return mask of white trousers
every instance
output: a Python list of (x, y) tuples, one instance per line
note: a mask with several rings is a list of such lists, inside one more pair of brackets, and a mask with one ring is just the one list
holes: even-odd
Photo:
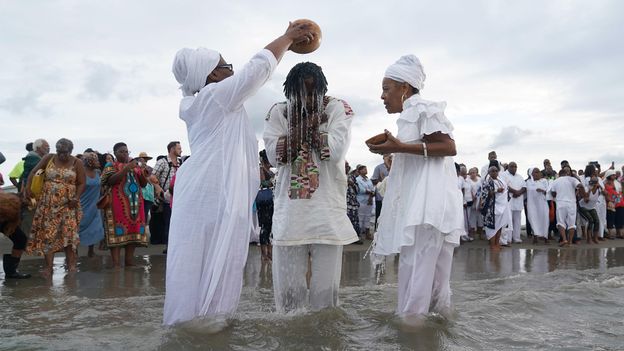
[[(364, 204), (364, 205), (360, 203), (360, 208), (359, 206), (358, 212), (360, 228), (361, 232), (365, 232), (370, 226), (370, 222), (372, 214), (373, 206), (373, 205)], [(362, 233), (358, 233), (358, 237), (360, 234)]]
[(273, 261), (272, 265), (274, 294), (277, 311), (283, 313), (302, 308), (307, 305), (308, 293), (306, 278), (309, 260), (311, 264), (311, 275), (309, 293), (309, 303), (312, 310), (319, 310), (324, 308), (337, 306), (339, 301), (338, 295), (342, 264), (342, 256), (343, 246), (339, 245), (310, 244), (295, 246), (273, 246)]
[(596, 210), (598, 215), (599, 220), (598, 235), (600, 238), (604, 237), (604, 231), (606, 227), (606, 214), (607, 216), (606, 209), (606, 203), (603, 197), (597, 204), (596, 206)]
[(450, 278), (454, 246), (444, 241), (443, 236), (438, 232), (432, 230), (419, 232), (414, 245), (401, 247), (398, 280), (398, 303), (397, 314), (402, 317), (424, 315), (430, 312), (437, 312), (447, 316), (451, 309), (451, 299)]
[(561, 227), (565, 230), (576, 229), (576, 218), (577, 212), (575, 203), (563, 202), (558, 202), (556, 208), (557, 227)]
[(474, 203), (469, 209), (469, 227), (474, 230), (478, 228), (476, 227), (482, 228), (483, 226), (483, 217), (482, 215), (477, 208), (477, 207)]
[(511, 210), (512, 216), (512, 227), (513, 225), (512, 238), (513, 242), (521, 242), (521, 228), (522, 210), (514, 211), (516, 210), (512, 211)]

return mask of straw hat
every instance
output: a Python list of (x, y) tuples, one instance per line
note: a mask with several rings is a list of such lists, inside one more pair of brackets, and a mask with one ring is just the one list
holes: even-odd
[(152, 159), (152, 157), (148, 156), (149, 155), (145, 152), (140, 152), (137, 157), (138, 158), (142, 158), (146, 161), (148, 161)]

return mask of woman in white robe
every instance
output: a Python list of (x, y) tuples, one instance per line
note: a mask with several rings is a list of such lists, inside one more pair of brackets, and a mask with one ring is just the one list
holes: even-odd
[(546, 197), (548, 186), (548, 181), (542, 177), (542, 173), (538, 167), (532, 167), (530, 170), (530, 178), (526, 181), (527, 211), (527, 217), (533, 231), (534, 236), (533, 243), (537, 244), (539, 236), (544, 239), (545, 244), (548, 244), (548, 231), (550, 222), (549, 217), (549, 209)]
[(398, 131), (396, 138), (389, 131), (385, 132), (387, 140), (383, 144), (367, 145), (372, 152), (381, 154), (394, 153), (393, 165), (389, 175), (373, 253), (381, 255), (400, 253), (397, 314), (407, 324), (420, 324), (424, 315), (434, 311), (447, 316), (451, 311), (450, 275), (454, 248), (459, 245), (461, 235), (465, 234), (462, 193), (457, 187), (457, 178), (453, 157), (456, 153), (452, 125), (444, 113), (446, 102), (433, 102), (422, 99), (420, 94), (425, 76), (418, 58), (412, 54), (402, 57), (387, 69), (382, 84), (382, 99), (389, 114), (400, 113), (397, 123)]
[(506, 242), (501, 242), (501, 237), (510, 234), (512, 225), (511, 212), (509, 209), (508, 192), (506, 183), (498, 178), (499, 170), (497, 166), (491, 166), (488, 171), (488, 175), (484, 179), (482, 186), (480, 204), (484, 217), (484, 224), (486, 237), (490, 242), (490, 248), (494, 251), (500, 251), (501, 244), (505, 246)]
[(180, 105), (180, 118), (186, 123), (192, 157), (180, 167), (176, 175), (175, 200), (172, 210), (166, 272), (166, 291), (163, 324), (170, 325), (199, 318), (214, 324), (217, 329), (223, 327), (236, 310), (243, 282), (243, 271), (247, 256), (249, 234), (252, 228), (252, 206), (259, 186), (257, 141), (243, 105), (270, 77), (281, 57), (292, 44), (314, 39), (308, 25), (290, 25), (284, 35), (280, 36), (258, 53), (236, 75), (217, 51), (205, 49), (182, 49), (176, 54), (173, 71), (184, 95)]
[[(353, 111), (346, 102), (326, 95), (327, 83), (320, 67), (312, 62), (296, 64), (290, 72), (284, 84), (288, 102), (274, 104), (267, 117), (263, 137), (270, 163), (277, 166), (273, 221), (273, 283), (276, 308), (279, 312), (289, 312), (309, 305), (313, 310), (338, 306), (338, 293), (341, 274), (343, 246), (357, 241), (358, 237), (347, 215), (346, 195), (347, 189), (347, 177), (345, 173), (345, 156), (350, 144), (350, 128), (353, 117)], [(311, 274), (308, 289), (306, 279), (309, 261)]]

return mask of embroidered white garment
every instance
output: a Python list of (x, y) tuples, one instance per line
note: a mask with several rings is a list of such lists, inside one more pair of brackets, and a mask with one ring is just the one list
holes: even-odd
[[(355, 242), (358, 238), (348, 217), (346, 205), (347, 177), (345, 173), (345, 158), (350, 142), (350, 130), (353, 114), (350, 107), (340, 99), (330, 98), (325, 110), (328, 121), (319, 125), (320, 133), (328, 133), (329, 159), (321, 160), (317, 152), (311, 155), (319, 170), (319, 186), (309, 199), (291, 200), (288, 195), (291, 178), (291, 165), (279, 165), (274, 194), (274, 210), (272, 227), (273, 237), (273, 245), (282, 246), (313, 244), (343, 245)], [(277, 166), (276, 153), (278, 139), (287, 135), (288, 129), (288, 121), (285, 116), (287, 103), (278, 103), (270, 110), (265, 126), (263, 137), (269, 162)]]
[(239, 72), (221, 82), (208, 84), (195, 96), (188, 96), (182, 99), (180, 107), (180, 117), (186, 124), (192, 156), (177, 171), (169, 237), (166, 273), (166, 291), (163, 324), (169, 325), (198, 318), (215, 319), (231, 317), (237, 307), (243, 282), (243, 272), (248, 250), (248, 241), (252, 225), (252, 208), (259, 186), (258, 148), (256, 138), (243, 104), (252, 95), (269, 79), (277, 63), (276, 58), (269, 50), (261, 50)]
[[(460, 236), (465, 234), (462, 193), (457, 186), (457, 177), (453, 157), (441, 157), (429, 156), (427, 160), (421, 155), (395, 153), (388, 180), (376, 238), (375, 254), (387, 255), (400, 252), (402, 246), (412, 246), (420, 232), (433, 230), (443, 237), (445, 241), (458, 246)], [(404, 109), (397, 120), (398, 130), (396, 137), (401, 141), (407, 143), (422, 143), (422, 136), (440, 132), (452, 138), (453, 126), (444, 114), (446, 103), (426, 101), (417, 94), (412, 96), (404, 102)], [(428, 245), (427, 242), (416, 240), (421, 245)]]

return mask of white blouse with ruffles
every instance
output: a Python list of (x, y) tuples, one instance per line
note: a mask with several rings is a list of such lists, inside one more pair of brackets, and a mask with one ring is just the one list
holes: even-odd
[[(426, 159), (421, 155), (402, 153), (395, 153), (387, 183), (387, 187), (376, 236), (376, 245), (373, 252), (377, 254), (386, 255), (400, 252), (402, 246), (410, 246), (415, 244), (415, 236), (424, 231), (434, 231), (443, 236), (446, 242), (459, 246), (460, 235), (465, 235), (462, 192), (457, 188), (457, 178), (453, 158), (430, 156)], [(439, 132), (446, 134), (453, 139), (453, 126), (444, 114), (446, 102), (435, 102), (424, 100), (418, 95), (414, 95), (404, 102), (404, 108), (397, 121), (398, 129), (397, 138), (402, 142), (412, 144), (422, 143), (423, 136)], [(428, 245), (419, 241), (419, 245)]]

